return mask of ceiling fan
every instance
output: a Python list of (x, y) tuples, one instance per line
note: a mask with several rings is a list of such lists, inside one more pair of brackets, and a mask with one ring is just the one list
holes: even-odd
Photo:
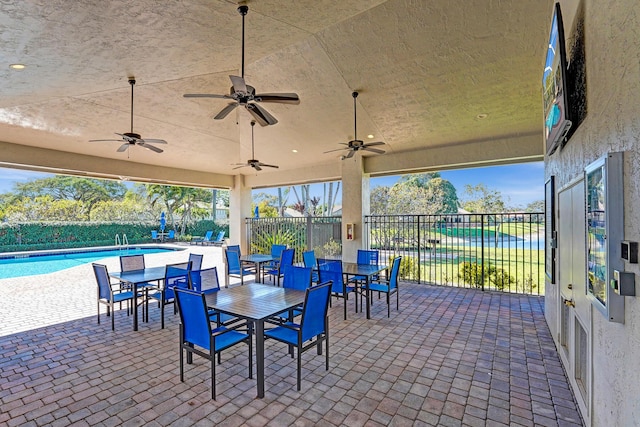
[(352, 94), (354, 105), (354, 139), (346, 143), (339, 143), (348, 147), (327, 151), (323, 153), (327, 153), (344, 150), (350, 150), (346, 155), (342, 156), (342, 159), (350, 158), (354, 156), (355, 152), (359, 150), (363, 150), (373, 152), (379, 154), (384, 154), (386, 151), (380, 149), (372, 148), (371, 147), (382, 145), (386, 143), (379, 141), (377, 142), (365, 143), (361, 140), (357, 139), (357, 123), (356, 100), (358, 96), (358, 92), (354, 91)]
[(279, 166), (267, 164), (261, 162), (255, 158), (254, 149), (254, 128), (256, 121), (251, 121), (252, 131), (252, 158), (245, 163), (236, 163), (234, 170), (240, 168), (249, 166), (253, 168), (257, 171), (261, 171), (263, 167), (275, 168), (279, 168)]
[(108, 142), (116, 141), (118, 142), (125, 141), (117, 150), (117, 152), (125, 152), (130, 146), (137, 145), (158, 153), (162, 153), (163, 150), (150, 144), (167, 144), (167, 141), (160, 139), (142, 139), (140, 135), (133, 132), (133, 101), (134, 97), (133, 90), (136, 80), (132, 77), (128, 80), (131, 86), (131, 131), (124, 133), (115, 133), (121, 137), (121, 139), (109, 139), (89, 140), (89, 142)]
[(242, 5), (237, 9), (242, 17), (242, 55), (241, 76), (229, 75), (232, 85), (229, 95), (207, 94), (184, 94), (183, 96), (187, 98), (217, 98), (233, 100), (217, 114), (214, 119), (219, 120), (223, 119), (238, 106), (244, 106), (255, 119), (259, 123), (263, 126), (278, 124), (278, 120), (259, 104), (259, 102), (265, 102), (295, 104), (299, 104), (299, 96), (295, 93), (270, 93), (256, 94), (253, 86), (247, 85), (244, 79), (245, 35), (245, 17), (248, 12), (248, 6)]

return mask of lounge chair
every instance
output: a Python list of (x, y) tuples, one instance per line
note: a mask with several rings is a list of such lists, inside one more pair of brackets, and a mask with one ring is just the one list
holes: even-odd
[(209, 242), (210, 241), (213, 234), (213, 230), (208, 230), (210, 231), (207, 231), (204, 237), (200, 236), (196, 236), (192, 237), (190, 244), (205, 244), (205, 242)]
[(209, 243), (215, 246), (222, 246), (223, 242), (224, 244), (225, 236), (225, 231), (220, 231), (217, 236), (215, 240), (214, 240)]

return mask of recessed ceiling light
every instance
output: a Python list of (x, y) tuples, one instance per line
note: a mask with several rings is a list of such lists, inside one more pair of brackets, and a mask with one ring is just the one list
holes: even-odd
[(23, 64), (11, 64), (8, 66), (12, 69), (17, 70), (22, 70), (26, 68), (27, 67)]
[(488, 117), (488, 114), (484, 113), (481, 113), (476, 116), (479, 119), (484, 119)]
[(294, 149), (291, 151), (294, 153), (298, 153), (298, 150)]
[(372, 134), (370, 134), (368, 135), (367, 136), (368, 139), (373, 139), (374, 137), (374, 135)]

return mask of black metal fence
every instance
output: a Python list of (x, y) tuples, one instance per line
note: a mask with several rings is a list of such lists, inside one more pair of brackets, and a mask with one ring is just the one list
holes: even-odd
[[(365, 216), (364, 221), (365, 227), (363, 247), (381, 251), (381, 259), (388, 263), (393, 257), (403, 256), (400, 275), (402, 279), (459, 287), (470, 287), (507, 292), (544, 295), (545, 271), (544, 213), (498, 213), (491, 214), (403, 215)], [(302, 262), (302, 251), (314, 249), (317, 257), (341, 257), (341, 217), (305, 217), (301, 218), (247, 218), (246, 223), (249, 249), (255, 253), (268, 253), (273, 243), (285, 244), (296, 249), (296, 262)]]
[(365, 247), (381, 250), (381, 259), (389, 260), (396, 256), (403, 256), (400, 275), (403, 279), (460, 287), (470, 287), (507, 292), (544, 295), (545, 263), (544, 213), (499, 213), (495, 214), (404, 215), (365, 216)]

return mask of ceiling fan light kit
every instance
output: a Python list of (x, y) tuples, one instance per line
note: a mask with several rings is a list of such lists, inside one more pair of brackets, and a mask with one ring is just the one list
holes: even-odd
[(134, 87), (136, 81), (134, 77), (129, 77), (128, 81), (131, 86), (131, 105), (130, 122), (131, 128), (130, 132), (120, 133), (115, 133), (121, 137), (121, 139), (109, 139), (89, 140), (89, 142), (125, 142), (115, 151), (119, 152), (123, 152), (128, 150), (130, 146), (137, 145), (155, 152), (162, 154), (163, 150), (151, 144), (167, 144), (167, 141), (160, 139), (143, 139), (140, 134), (133, 132), (133, 125)]

